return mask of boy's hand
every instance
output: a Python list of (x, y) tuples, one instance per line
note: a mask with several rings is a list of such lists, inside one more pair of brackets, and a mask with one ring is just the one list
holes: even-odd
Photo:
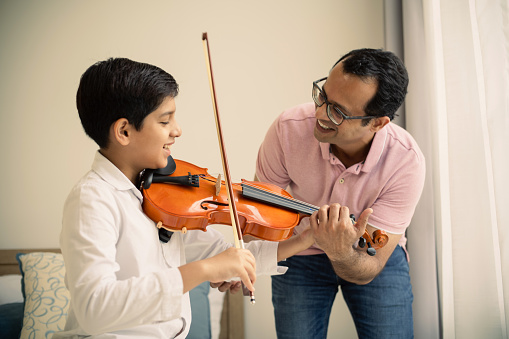
[(213, 283), (211, 281), (210, 285), (212, 288), (216, 288), (221, 292), (225, 292), (229, 290), (231, 292), (230, 293), (234, 294), (241, 290), (242, 284), (240, 281), (223, 281), (225, 282)]
[(301, 242), (305, 248), (308, 248), (312, 246), (315, 242), (313, 231), (309, 226), (304, 230), (298, 236)]
[(254, 257), (250, 251), (245, 249), (230, 248), (213, 257), (204, 260), (208, 279), (213, 287), (217, 286), (221, 287), (220, 290), (224, 291), (227, 289), (233, 290), (235, 292), (240, 289), (240, 281), (237, 287), (235, 282), (226, 282), (233, 278), (239, 277), (246, 287), (251, 291), (255, 290), (253, 285), (256, 279), (256, 262)]
[(314, 236), (312, 228), (308, 227), (298, 235), (290, 237), (290, 238), (280, 242), (279, 243), (277, 255), (277, 260), (278, 262), (296, 254), (305, 250), (312, 246), (315, 242)]

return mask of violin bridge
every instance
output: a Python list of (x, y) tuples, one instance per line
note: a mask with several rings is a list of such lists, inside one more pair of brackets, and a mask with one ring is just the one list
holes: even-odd
[(216, 190), (215, 195), (218, 196), (220, 195), (221, 183), (221, 174), (218, 174), (218, 176), (215, 184), (215, 188)]

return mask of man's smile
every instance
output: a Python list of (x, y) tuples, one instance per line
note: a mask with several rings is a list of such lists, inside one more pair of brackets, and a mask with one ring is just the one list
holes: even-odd
[(329, 127), (321, 122), (318, 118), (317, 121), (317, 122), (320, 127), (325, 130), (334, 130), (333, 128)]

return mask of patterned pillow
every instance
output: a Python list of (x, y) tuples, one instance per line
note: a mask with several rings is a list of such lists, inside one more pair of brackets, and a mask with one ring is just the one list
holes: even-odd
[(61, 253), (39, 252), (24, 254), (18, 254), (17, 257), (23, 277), (22, 282), (23, 292), (25, 299), (23, 326), (20, 338), (49, 338), (57, 331), (63, 330), (65, 325), (70, 298), (70, 294), (66, 288), (64, 282), (65, 270), (63, 258)]

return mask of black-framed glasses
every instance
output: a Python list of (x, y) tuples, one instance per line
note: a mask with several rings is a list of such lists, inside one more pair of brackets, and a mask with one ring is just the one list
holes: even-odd
[[(337, 106), (328, 102), (326, 94), (318, 84), (319, 83), (325, 81), (328, 77), (323, 78), (313, 82), (312, 96), (315, 103), (319, 108), (324, 104), (326, 104), (326, 109), (328, 117), (334, 124), (338, 126), (341, 125), (344, 120), (363, 119), (368, 119), (377, 118), (377, 116), (348, 116), (341, 111)], [(331, 107), (335, 110), (333, 115), (331, 111)]]

